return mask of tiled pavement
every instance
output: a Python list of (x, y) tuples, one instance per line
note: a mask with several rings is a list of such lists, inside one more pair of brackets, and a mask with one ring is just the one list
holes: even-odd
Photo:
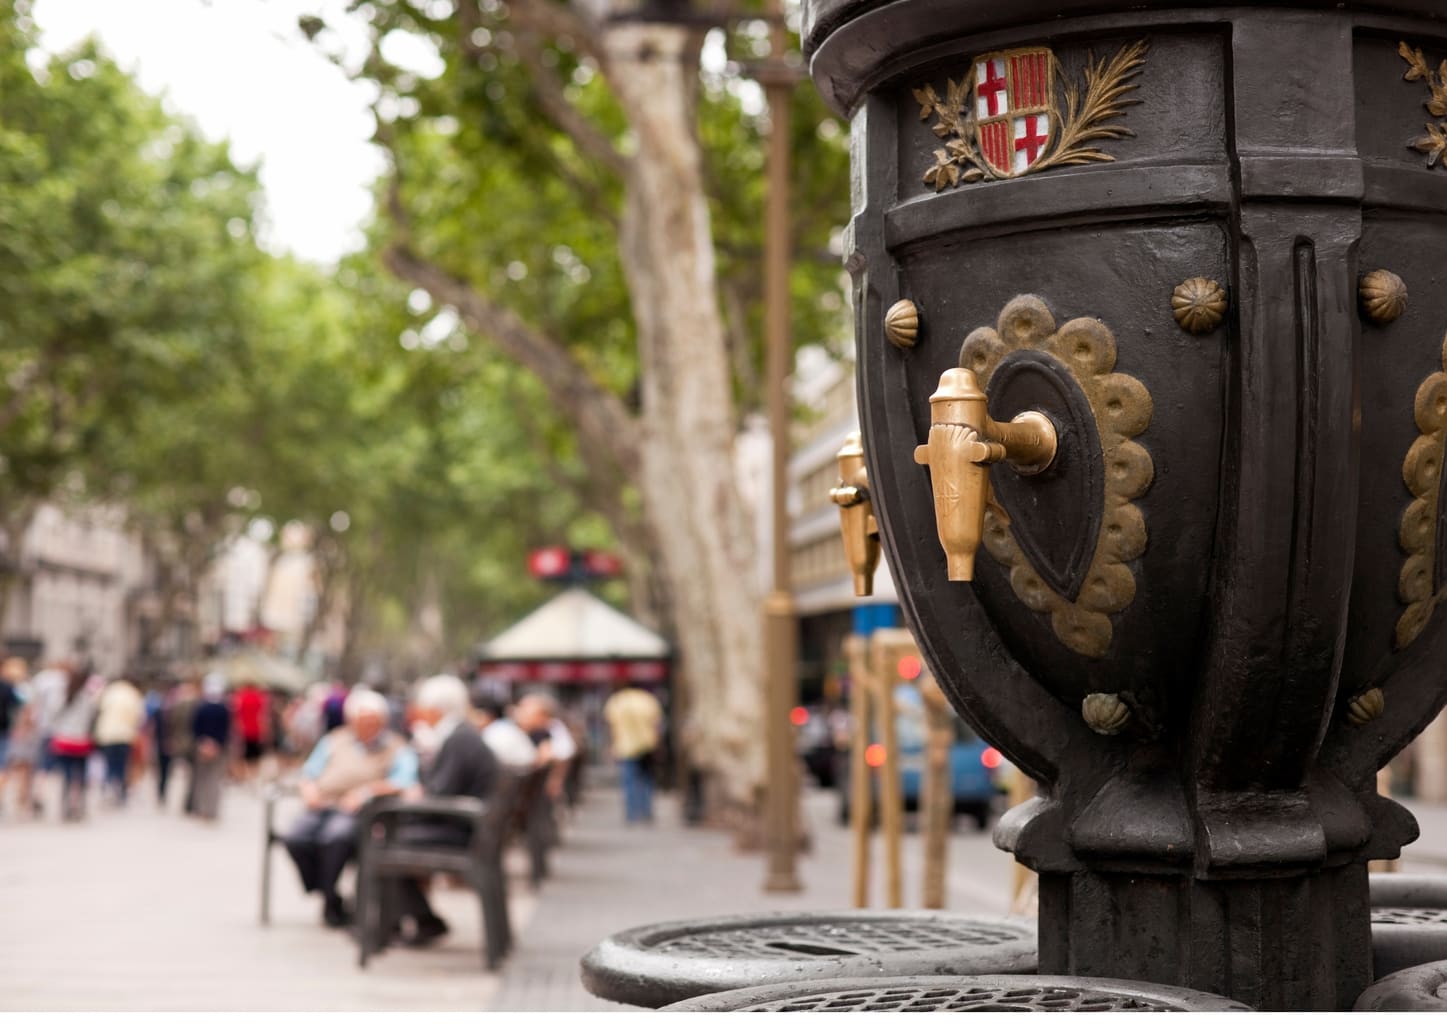
[[(564, 828), (565, 845), (554, 854), (552, 878), (534, 895), (515, 862), (511, 890), (518, 947), (497, 975), (482, 971), (476, 903), (466, 891), (439, 891), (433, 901), (455, 929), (441, 945), (425, 951), (393, 949), (360, 971), (348, 936), (320, 928), (316, 903), (303, 895), (283, 851), (274, 850), (273, 924), (258, 924), (261, 800), (241, 788), (227, 791), (221, 823), (209, 826), (158, 808), (145, 788), (125, 811), (94, 809), (85, 824), (17, 822), (6, 809), (0, 824), (0, 1010), (242, 1010), (565, 1009), (610, 1008), (587, 994), (578, 981), (578, 959), (594, 942), (617, 929), (658, 920), (777, 908), (835, 908), (847, 905), (847, 833), (832, 822), (833, 798), (820, 792), (808, 796), (816, 852), (800, 861), (806, 892), (786, 896), (762, 894), (763, 859), (735, 852), (729, 834), (683, 827), (672, 800), (661, 799), (656, 827), (624, 829), (617, 790), (598, 785)], [(1002, 911), (1009, 861), (965, 824), (956, 842), (954, 906)], [(909, 837), (906, 865), (915, 869), (918, 853)], [(908, 899), (917, 903), (917, 880), (908, 879)]]
[[(223, 821), (210, 827), (158, 809), (146, 791), (126, 811), (96, 810), (85, 824), (0, 822), (0, 1010), (189, 1010), (618, 1009), (586, 994), (578, 980), (578, 960), (598, 939), (623, 928), (662, 920), (774, 909), (834, 909), (848, 905), (848, 833), (834, 824), (831, 795), (812, 791), (805, 801), (814, 850), (799, 861), (804, 893), (764, 894), (762, 856), (737, 853), (727, 833), (683, 827), (671, 800), (661, 800), (658, 825), (625, 829), (617, 790), (599, 785), (564, 828), (566, 842), (553, 858), (553, 875), (536, 895), (529, 891), (517, 862), (512, 889), (518, 947), (497, 975), (482, 971), (476, 904), (467, 892), (439, 890), (434, 901), (455, 931), (434, 950), (391, 950), (360, 971), (348, 937), (319, 927), (315, 903), (302, 895), (283, 852), (276, 851), (273, 925), (257, 924), (261, 804), (243, 789), (227, 792)], [(950, 904), (963, 912), (1002, 913), (1008, 898), (1010, 860), (964, 822), (951, 847)], [(1447, 871), (1447, 808), (1415, 805), (1425, 836), (1403, 859), (1406, 871)], [(918, 906), (920, 856), (917, 835), (905, 840), (906, 903)]]
[[(762, 892), (765, 869), (763, 856), (735, 853), (729, 834), (682, 826), (672, 801), (661, 800), (659, 823), (651, 828), (623, 828), (620, 798), (614, 789), (595, 790), (568, 828), (566, 845), (555, 854), (553, 876), (542, 890), (535, 913), (503, 975), (501, 988), (489, 1006), (494, 1009), (543, 1010), (624, 1009), (592, 997), (579, 984), (578, 960), (598, 940), (621, 929), (674, 919), (781, 910), (831, 910), (849, 906), (850, 865), (847, 830), (835, 824), (833, 795), (814, 791), (806, 796), (805, 811), (811, 827), (813, 851), (799, 860), (798, 873), (805, 890), (794, 895)], [(952, 846), (950, 890), (952, 910), (999, 914), (1007, 909), (1011, 861), (964, 820)], [(909, 835), (904, 844), (906, 905), (919, 906), (920, 853), (917, 836)], [(876, 877), (876, 907), (882, 894), (882, 881)]]
[[(0, 826), (0, 1010), (334, 1010), (478, 1009), (495, 996), (500, 979), (481, 970), (480, 927), (474, 901), (461, 892), (441, 892), (435, 901), (456, 929), (439, 948), (427, 951), (393, 950), (360, 971), (349, 936), (321, 928), (317, 902), (304, 896), (283, 850), (275, 849), (272, 925), (258, 924), (262, 802), (241, 789), (227, 792), (220, 823), (207, 825), (158, 808), (147, 789), (124, 811), (94, 809), (84, 824), (15, 822), (7, 807)], [(534, 900), (524, 886), (516, 886), (515, 915), (525, 924)]]

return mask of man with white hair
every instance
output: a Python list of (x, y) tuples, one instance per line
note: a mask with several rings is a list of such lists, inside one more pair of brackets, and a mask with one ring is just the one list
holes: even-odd
[(524, 695), (514, 709), (514, 720), (535, 744), (544, 760), (551, 765), (545, 791), (551, 800), (558, 800), (561, 796), (570, 761), (579, 754), (577, 745), (566, 725), (558, 716), (558, 703), (550, 694), (538, 691)]
[[(498, 760), (474, 728), (469, 725), (470, 698), (466, 685), (456, 676), (442, 675), (423, 680), (415, 693), (412, 708), (414, 742), (422, 753), (421, 785), (416, 788), (429, 797), (471, 797), (487, 800), (495, 793), (502, 772)], [(449, 932), (446, 922), (433, 911), (419, 882), (407, 877), (397, 882), (400, 918), (412, 921), (411, 933), (402, 941), (417, 948), (432, 942)], [(456, 821), (429, 819), (419, 814), (417, 820), (404, 822), (398, 827), (396, 841), (400, 844), (466, 846), (471, 838), (468, 826)]]
[(323, 894), (323, 918), (328, 927), (344, 927), (352, 917), (335, 888), (355, 850), (356, 814), (367, 801), (378, 796), (400, 792), (416, 784), (418, 769), (417, 755), (400, 736), (385, 729), (390, 707), (380, 693), (356, 688), (348, 695), (344, 707), (345, 724), (321, 737), (303, 766), (300, 793), (307, 807), (283, 841), (296, 864), (306, 890)]

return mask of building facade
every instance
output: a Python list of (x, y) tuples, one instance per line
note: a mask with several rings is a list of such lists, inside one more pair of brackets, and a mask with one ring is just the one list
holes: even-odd
[(92, 663), (97, 670), (110, 675), (124, 670), (136, 654), (147, 609), (145, 594), (148, 558), (140, 539), (125, 529), (121, 515), (114, 509), (91, 509), (69, 513), (54, 505), (41, 505), (15, 543), (6, 542), (0, 586), (6, 587), (0, 630), (5, 649), (35, 662), (65, 658)]

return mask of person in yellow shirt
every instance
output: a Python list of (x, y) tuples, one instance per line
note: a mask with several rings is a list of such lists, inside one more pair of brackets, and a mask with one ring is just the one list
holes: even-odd
[(611, 752), (620, 769), (625, 805), (625, 819), (626, 823), (653, 822), (654, 761), (660, 738), (663, 714), (661, 704), (651, 693), (637, 686), (624, 684), (604, 703), (603, 714), (611, 733)]

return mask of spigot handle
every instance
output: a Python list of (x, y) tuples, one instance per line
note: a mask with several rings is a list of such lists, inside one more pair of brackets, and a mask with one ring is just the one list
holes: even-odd
[(856, 596), (870, 596), (873, 592), (873, 579), (880, 555), (878, 528), (871, 503), (861, 438), (857, 431), (849, 435), (837, 455), (840, 474), (839, 484), (829, 491), (830, 499), (840, 508), (840, 526), (846, 557), (849, 563)]
[(953, 367), (942, 375), (939, 388), (931, 398), (931, 426), (927, 442), (914, 450), (915, 462), (929, 467), (939, 539), (946, 554), (950, 581), (973, 581), (975, 557), (983, 537), (985, 512), (991, 496), (989, 468), (994, 462), (1008, 461), (1021, 473), (1040, 472), (1052, 463), (1059, 443), (1053, 422), (1042, 413), (1028, 410), (1003, 425), (990, 418), (986, 410), (986, 396), (972, 370)]

